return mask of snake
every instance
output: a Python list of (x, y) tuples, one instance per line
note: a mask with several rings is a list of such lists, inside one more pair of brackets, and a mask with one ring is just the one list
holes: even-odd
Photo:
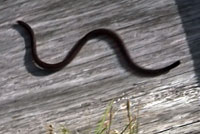
[(16, 22), (25, 29), (30, 37), (31, 54), (33, 59), (34, 64), (35, 64), (40, 68), (44, 70), (56, 71), (60, 70), (70, 63), (77, 55), (83, 46), (91, 39), (96, 38), (100, 36), (104, 36), (112, 40), (115, 46), (116, 47), (117, 47), (119, 52), (121, 55), (121, 57), (128, 67), (130, 69), (133, 71), (137, 71), (137, 73), (144, 75), (152, 76), (161, 75), (167, 73), (172, 69), (176, 67), (181, 63), (180, 60), (178, 60), (162, 68), (154, 69), (150, 69), (144, 68), (134, 63), (123, 41), (119, 36), (118, 34), (113, 31), (109, 29), (101, 28), (91, 31), (84, 36), (79, 40), (76, 43), (71, 49), (62, 61), (53, 64), (47, 63), (45, 62), (40, 59), (37, 52), (36, 40), (34, 32), (30, 25), (23, 21), (19, 20)]

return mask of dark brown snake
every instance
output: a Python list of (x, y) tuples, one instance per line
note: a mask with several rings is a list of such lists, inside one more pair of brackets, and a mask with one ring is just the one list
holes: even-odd
[(180, 61), (179, 60), (165, 67), (158, 69), (146, 69), (142, 67), (139, 66), (133, 62), (123, 42), (119, 36), (114, 32), (110, 30), (106, 29), (97, 29), (92, 31), (88, 33), (77, 42), (69, 52), (66, 56), (63, 61), (54, 64), (50, 64), (43, 61), (38, 57), (36, 47), (36, 39), (33, 31), (31, 27), (26, 23), (22, 21), (17, 21), (18, 24), (25, 28), (30, 36), (31, 46), (31, 50), (33, 59), (36, 64), (40, 67), (45, 70), (56, 71), (61, 69), (67, 65), (74, 59), (81, 49), (86, 43), (88, 40), (101, 36), (105, 36), (113, 40), (116, 46), (119, 50), (124, 61), (127, 65), (132, 71), (138, 71), (136, 72), (143, 75), (154, 76), (164, 74), (168, 72), (172, 69), (176, 67), (180, 64)]

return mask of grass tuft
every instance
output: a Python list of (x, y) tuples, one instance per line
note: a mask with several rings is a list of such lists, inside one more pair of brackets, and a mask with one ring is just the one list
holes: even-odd
[[(128, 121), (127, 125), (125, 125), (124, 129), (120, 131), (121, 130), (115, 130), (117, 129), (112, 130), (111, 125), (112, 127), (112, 121), (114, 117), (114, 113), (113, 106), (114, 101), (111, 101), (108, 105), (104, 113), (102, 118), (98, 123), (96, 128), (94, 132), (94, 134), (138, 134), (139, 126), (138, 115), (139, 117), (139, 108), (137, 109), (137, 113), (136, 115), (132, 114), (131, 110), (130, 109), (130, 102), (131, 101), (127, 100), (126, 105), (127, 117)], [(69, 130), (65, 127), (63, 125), (60, 129), (60, 134), (71, 134)], [(53, 132), (53, 126), (51, 125), (49, 125), (48, 134), (57, 134)]]

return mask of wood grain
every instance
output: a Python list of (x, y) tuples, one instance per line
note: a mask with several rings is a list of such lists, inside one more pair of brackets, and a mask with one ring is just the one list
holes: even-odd
[[(75, 133), (87, 133), (90, 129), (94, 130), (95, 125), (100, 118), (108, 103), (111, 99), (116, 99), (116, 107), (119, 107), (128, 98), (135, 107), (140, 101), (140, 133), (145, 134), (174, 134), (187, 133), (198, 134), (200, 131), (198, 127), (200, 124), (200, 90), (197, 70), (199, 69), (198, 62), (194, 57), (199, 57), (200, 53), (196, 51), (191, 55), (191, 50), (190, 43), (200, 44), (197, 39), (200, 32), (200, 26), (196, 26), (195, 32), (188, 32), (194, 27), (186, 27), (188, 23), (195, 22), (199, 15), (199, 10), (193, 13), (191, 11), (189, 16), (183, 14), (191, 8), (191, 3), (183, 1), (186, 4), (179, 5), (180, 1), (166, 0), (153, 0), (149, 1), (139, 0), (120, 0), (122, 1), (106, 0), (85, 1), (78, 0), (70, 1), (58, 0), (54, 1), (48, 0), (37, 1), (19, 0), (5, 0), (0, 2), (0, 77), (0, 133), (5, 134), (11, 134), (15, 133), (24, 134), (32, 134), (45, 133), (47, 124), (55, 126), (62, 123)], [(76, 42), (88, 32), (97, 28), (107, 28), (116, 31), (124, 41), (133, 60), (138, 64), (144, 67), (154, 68), (160, 68), (179, 59), (183, 62), (178, 68), (172, 70), (168, 74), (150, 78), (140, 77), (133, 74), (123, 68), (113, 51), (105, 42), (98, 40), (91, 40), (81, 51), (71, 64), (60, 71), (52, 74), (47, 74), (43, 72), (39, 72), (32, 64), (30, 53), (29, 39), (24, 30), (16, 24), (16, 20), (22, 20), (30, 24), (35, 31), (38, 44), (39, 57), (45, 61), (53, 63), (63, 59), (65, 55)], [(113, 124), (113, 128), (123, 128), (123, 121), (127, 121), (125, 117), (125, 110), (120, 110)], [(200, 2), (196, 2), (195, 5), (200, 4)]]

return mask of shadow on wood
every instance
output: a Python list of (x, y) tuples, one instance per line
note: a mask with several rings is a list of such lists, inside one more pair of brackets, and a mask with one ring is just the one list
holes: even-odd
[(182, 22), (184, 30), (186, 34), (186, 38), (190, 49), (190, 53), (191, 53), (194, 65), (195, 72), (198, 79), (198, 83), (200, 84), (200, 47), (200, 10), (200, 1), (198, 0), (176, 0), (176, 5), (177, 3), (179, 13), (181, 17)]

